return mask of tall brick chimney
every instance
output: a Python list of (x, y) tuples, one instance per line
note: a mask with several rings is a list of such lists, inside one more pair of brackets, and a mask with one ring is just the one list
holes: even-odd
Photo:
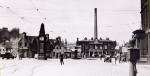
[(97, 8), (95, 8), (94, 11), (94, 43), (98, 43), (98, 34), (97, 21)]
[(95, 8), (94, 11), (94, 40), (98, 39), (98, 35), (96, 34), (98, 34), (97, 23), (97, 8)]

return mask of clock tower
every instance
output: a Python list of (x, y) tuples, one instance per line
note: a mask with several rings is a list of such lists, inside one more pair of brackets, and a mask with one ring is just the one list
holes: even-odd
[(38, 59), (46, 60), (47, 59), (46, 55), (45, 46), (45, 42), (46, 38), (44, 25), (42, 22), (41, 27), (39, 33), (38, 39), (39, 41), (39, 46), (38, 55)]

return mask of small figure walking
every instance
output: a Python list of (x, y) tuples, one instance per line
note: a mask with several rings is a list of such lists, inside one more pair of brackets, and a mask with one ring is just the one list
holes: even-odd
[(100, 55), (100, 60), (102, 60), (103, 55)]
[(60, 53), (60, 61), (61, 65), (65, 65), (64, 64), (63, 58), (64, 58), (62, 53), (61, 55)]
[(22, 56), (23, 56), (21, 52), (19, 54), (19, 60), (22, 60)]
[(122, 60), (122, 57), (120, 55), (119, 60), (119, 64)]
[(117, 58), (116, 56), (115, 59), (115, 63), (116, 65)]

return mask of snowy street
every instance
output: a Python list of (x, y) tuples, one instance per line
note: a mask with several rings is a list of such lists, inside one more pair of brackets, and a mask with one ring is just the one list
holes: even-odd
[[(129, 63), (120, 63), (119, 65), (118, 61), (116, 65), (113, 61), (113, 63), (105, 63), (102, 61), (98, 59), (91, 60), (85, 59), (80, 60), (66, 59), (64, 60), (65, 64), (66, 65), (60, 65), (59, 60), (59, 59), (40, 60), (33, 59), (29, 59), (17, 60), (19, 59), (11, 60), (4, 60), (0, 59), (0, 76), (129, 76)], [(139, 65), (138, 63), (137, 67), (138, 71), (138, 75), (136, 76), (149, 76), (150, 72), (150, 65)]]

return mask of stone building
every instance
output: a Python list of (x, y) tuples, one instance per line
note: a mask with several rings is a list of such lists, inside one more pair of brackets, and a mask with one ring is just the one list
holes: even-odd
[(97, 42), (98, 43), (93, 43), (96, 41), (92, 40), (83, 40), (77, 41), (77, 45), (80, 46), (81, 46), (81, 52), (83, 56), (84, 54), (84, 57), (99, 57), (101, 55), (112, 55), (112, 56), (116, 53), (115, 50), (116, 45), (116, 41), (108, 40), (102, 40), (98, 39)]
[(77, 43), (76, 41), (77, 46), (81, 46), (81, 52), (83, 56), (84, 54), (84, 57), (99, 57), (101, 55), (107, 55), (105, 54), (110, 55), (112, 55), (112, 57), (115, 53), (116, 41), (109, 40), (109, 38), (105, 39), (105, 40), (101, 38), (99, 40), (98, 38), (98, 34), (97, 19), (97, 8), (95, 8), (94, 12), (95, 16), (94, 14), (94, 22), (95, 20), (94, 24), (95, 22), (94, 29), (94, 40), (92, 37), (89, 41), (86, 36), (84, 39), (85, 40), (79, 40), (77, 37)]
[(69, 44), (68, 46), (68, 44), (66, 38), (65, 41), (62, 40), (60, 36), (55, 39), (57, 40), (54, 40), (54, 45), (55, 43), (52, 55), (52, 58), (59, 58), (60, 54), (64, 54), (64, 58), (74, 58), (72, 57), (73, 55), (72, 49), (71, 51)]
[(34, 48), (31, 48), (31, 46), (33, 42), (33, 40), (37, 37), (35, 36), (27, 36), (27, 35), (24, 31), (21, 35), (20, 33), (20, 39), (18, 44), (19, 48), (18, 52), (20, 53), (18, 54), (22, 54), (23, 57), (29, 57), (30, 58), (34, 57), (34, 54), (30, 51)]
[(64, 54), (65, 48), (64, 49), (64, 44), (61, 39), (61, 37), (57, 37), (55, 42), (55, 46), (53, 50), (53, 58), (59, 58), (60, 53), (61, 54)]
[(141, 51), (143, 52), (142, 55), (147, 57), (150, 58), (150, 0), (141, 0), (141, 22), (142, 26), (141, 26), (143, 31), (145, 31), (146, 36), (145, 37), (142, 41), (140, 45), (144, 47), (143, 48)]
[(49, 34), (45, 34), (45, 30), (44, 25), (42, 22), (41, 27), (39, 32), (39, 36), (27, 36), (26, 33), (23, 33), (21, 36), (21, 38), (19, 42), (19, 53), (23, 54), (23, 57), (28, 57), (33, 58), (36, 54), (38, 55), (38, 59), (46, 59), (51, 57), (52, 56), (51, 54), (54, 48), (54, 41), (51, 39), (49, 39)]
[[(133, 36), (131, 42), (130, 40), (131, 46), (141, 49), (140, 50), (140, 61), (144, 61), (150, 63), (150, 0), (141, 0), (141, 29), (140, 29), (133, 31)], [(140, 37), (141, 38), (138, 37), (139, 35)]]

